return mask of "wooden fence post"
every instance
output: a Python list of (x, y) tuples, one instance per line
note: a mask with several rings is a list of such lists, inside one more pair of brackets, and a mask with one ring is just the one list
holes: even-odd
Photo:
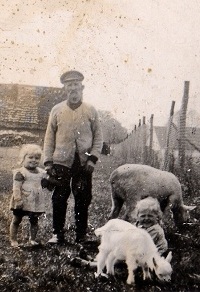
[(143, 117), (142, 132), (142, 162), (144, 165), (147, 161), (147, 151), (146, 147), (147, 139), (147, 135), (146, 131), (147, 131), (146, 121), (146, 117), (144, 115)]
[(141, 133), (142, 135), (141, 129), (142, 131), (141, 123), (141, 119), (139, 119), (138, 128), (137, 127), (136, 143), (136, 155), (135, 160), (136, 158), (136, 163), (141, 163), (142, 149), (142, 144), (140, 143), (142, 143), (141, 139), (142, 141), (141, 137), (142, 139)]
[(152, 114), (150, 118), (150, 136), (149, 151), (149, 159), (148, 159), (151, 166), (153, 159), (153, 150), (152, 152), (153, 148), (153, 121), (154, 115)]
[(189, 96), (189, 81), (185, 81), (184, 86), (184, 91), (181, 108), (180, 113), (179, 127), (179, 131), (178, 150), (178, 160), (180, 168), (180, 169), (184, 169), (185, 163), (185, 145), (186, 139), (185, 135), (186, 121), (186, 115), (188, 102)]
[(175, 101), (172, 101), (171, 107), (169, 120), (167, 130), (165, 146), (164, 161), (162, 169), (165, 170), (169, 171), (170, 166), (171, 154), (172, 154), (170, 150), (170, 138), (172, 129), (173, 117), (174, 113)]
[(137, 127), (135, 124), (134, 128), (133, 137), (133, 155), (132, 155), (134, 158), (134, 164), (136, 162), (136, 158), (137, 148), (138, 147), (137, 144), (138, 143), (137, 138)]

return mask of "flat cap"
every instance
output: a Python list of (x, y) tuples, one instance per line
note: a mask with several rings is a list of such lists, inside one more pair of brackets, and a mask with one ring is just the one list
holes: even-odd
[(82, 81), (84, 78), (83, 74), (77, 71), (73, 70), (69, 71), (68, 71), (62, 74), (60, 78), (61, 83), (64, 84), (66, 82), (75, 80), (80, 81)]

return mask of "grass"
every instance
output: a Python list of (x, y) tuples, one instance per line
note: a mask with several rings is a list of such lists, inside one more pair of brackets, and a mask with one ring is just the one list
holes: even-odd
[[(46, 244), (51, 235), (52, 218), (51, 211), (50, 197), (47, 197), (48, 201), (47, 217), (42, 217), (39, 222), (40, 228), (38, 235), (38, 239), (42, 244), (38, 247), (31, 247), (27, 244), (28, 238), (28, 230), (29, 224), (26, 218), (24, 218), (19, 234), (19, 240), (22, 244), (21, 249), (14, 249), (10, 247), (9, 238), (9, 226), (11, 218), (11, 214), (8, 208), (11, 193), (12, 179), (11, 169), (16, 166), (18, 151), (17, 147), (10, 149), (4, 149), (1, 153), (1, 165), (0, 169), (1, 173), (0, 198), (1, 207), (0, 222), (1, 235), (0, 240), (0, 290), (3, 291), (69, 291), (117, 291), (135, 291), (135, 287), (126, 284), (126, 279), (127, 273), (126, 269), (119, 275), (107, 279), (94, 277), (94, 269), (87, 267), (73, 266), (71, 260), (80, 253), (80, 247), (74, 244), (75, 231), (71, 227), (66, 230), (66, 244), (62, 246), (50, 246)], [(155, 281), (149, 282), (143, 282), (139, 275), (136, 279), (136, 291), (199, 291), (200, 287), (199, 248), (200, 244), (199, 235), (199, 225), (186, 226), (182, 234), (176, 232), (173, 225), (168, 225), (166, 232), (166, 236), (168, 240), (170, 249), (173, 253), (172, 265), (173, 269), (172, 282), (168, 285), (162, 285)], [(111, 206), (109, 176), (114, 169), (122, 163), (111, 156), (102, 156), (93, 177), (93, 199), (89, 211), (89, 224), (90, 222), (89, 234), (91, 238), (95, 242), (94, 228), (101, 226), (107, 221)], [(98, 252), (96, 244), (85, 246), (86, 252), (93, 257)], [(73, 201), (71, 201), (68, 212), (67, 218), (70, 224), (65, 226), (73, 226)], [(194, 194), (188, 199), (192, 204), (196, 197), (197, 193)], [(196, 217), (199, 212), (199, 207), (192, 213), (192, 217)]]

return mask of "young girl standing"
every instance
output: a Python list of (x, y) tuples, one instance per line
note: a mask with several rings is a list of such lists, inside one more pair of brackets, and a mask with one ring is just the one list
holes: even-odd
[(11, 246), (18, 247), (17, 235), (19, 226), (22, 220), (23, 216), (28, 216), (30, 223), (30, 245), (38, 245), (38, 243), (35, 239), (37, 234), (38, 228), (38, 217), (45, 212), (45, 199), (43, 191), (41, 185), (41, 180), (46, 176), (45, 171), (38, 166), (41, 159), (42, 152), (41, 148), (37, 145), (33, 144), (27, 144), (22, 146), (22, 148), (20, 152), (21, 168), (14, 170), (13, 177), (13, 192), (10, 203), (10, 208), (13, 212), (13, 217), (10, 226), (10, 236)]

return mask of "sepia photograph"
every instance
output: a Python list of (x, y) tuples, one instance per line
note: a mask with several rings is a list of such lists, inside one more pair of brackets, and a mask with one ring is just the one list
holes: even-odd
[(195, 292), (200, 291), (200, 104), (200, 2), (196, 0), (142, 0), (26, 0), (0, 0), (0, 216), (0, 288), (2, 292), (14, 291), (27, 292), (106, 292), (130, 291), (153, 292), (167, 291), (180, 292)]

